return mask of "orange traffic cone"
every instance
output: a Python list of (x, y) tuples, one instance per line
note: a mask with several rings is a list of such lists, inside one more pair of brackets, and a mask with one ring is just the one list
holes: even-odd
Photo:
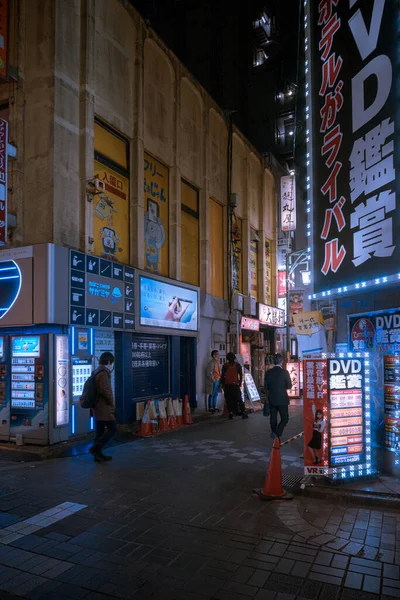
[(159, 413), (159, 432), (163, 432), (168, 431), (168, 422), (166, 410), (166, 401), (164, 400), (160, 400), (159, 403), (158, 407)]
[(168, 429), (173, 430), (177, 429), (177, 425), (175, 415), (173, 403), (172, 398), (168, 398), (167, 401), (167, 406), (168, 424)]
[(177, 426), (180, 427), (184, 425), (182, 410), (182, 401), (181, 399), (177, 397), (173, 402), (176, 419)]
[(183, 418), (184, 420), (184, 424), (187, 425), (193, 424), (193, 421), (189, 402), (188, 395), (185, 395), (184, 402), (184, 413)]
[(288, 500), (293, 499), (293, 495), (289, 494), (283, 489), (282, 482), (282, 473), (280, 451), (280, 443), (279, 438), (275, 438), (270, 459), (267, 475), (263, 489), (255, 489), (254, 491), (261, 499), (266, 500), (283, 499)]
[(149, 412), (149, 402), (146, 402), (145, 408), (141, 423), (139, 434), (140, 436), (145, 437), (151, 436), (153, 433), (153, 426), (150, 419)]

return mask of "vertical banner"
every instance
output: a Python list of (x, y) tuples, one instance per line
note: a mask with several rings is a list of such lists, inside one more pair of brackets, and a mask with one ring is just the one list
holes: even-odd
[(393, 451), (400, 453), (400, 358), (397, 356), (386, 356), (384, 358), (384, 412), (385, 434), (384, 442), (385, 446)]
[(399, 230), (400, 218), (396, 188), (396, 171), (400, 155), (396, 147), (400, 117), (396, 101), (396, 84), (399, 65), (398, 40), (399, 30), (398, 5), (396, 1), (367, 1), (361, 2), (308, 2), (305, 28), (306, 50), (309, 66), (306, 70), (308, 87), (311, 83), (311, 104), (307, 106), (307, 117), (311, 117), (307, 150), (312, 159), (310, 163), (308, 205), (315, 201), (310, 212), (309, 229), (313, 237), (314, 291), (318, 292), (362, 282), (365, 287), (369, 281), (375, 283), (375, 277), (387, 276), (397, 273), (400, 259), (400, 245), (394, 233)]
[(281, 230), (285, 232), (295, 231), (296, 227), (296, 192), (295, 177), (291, 175), (281, 177)]
[(0, 79), (7, 80), (8, 76), (8, 34), (9, 12), (9, 0), (1, 0), (0, 3)]
[(294, 324), (293, 315), (301, 313), (304, 311), (304, 290), (294, 290), (289, 292), (289, 321), (291, 328)]
[(7, 199), (8, 195), (8, 157), (7, 153), (8, 133), (8, 122), (0, 118), (0, 246), (6, 245), (8, 240), (7, 223), (7, 215), (8, 203)]
[(251, 296), (257, 299), (257, 293), (258, 289), (257, 282), (258, 260), (258, 249), (256, 241), (251, 241), (250, 244), (249, 260), (250, 282), (250, 296)]
[(112, 169), (95, 160), (94, 166), (95, 176), (105, 184), (105, 192), (95, 196), (94, 217), (94, 254), (113, 261), (130, 263), (129, 252), (129, 180)]
[(304, 473), (310, 475), (325, 475), (327, 471), (329, 463), (328, 440), (328, 430), (327, 426), (328, 416), (327, 368), (326, 360), (313, 360), (304, 360), (303, 408), (304, 422)]
[(169, 277), (169, 173), (168, 168), (145, 152), (144, 157), (144, 226), (145, 252), (145, 269), (152, 272)]
[(243, 293), (243, 287), (242, 280), (243, 282), (242, 267), (243, 260), (242, 247), (242, 219), (234, 215), (232, 222), (232, 229), (231, 233), (232, 239), (232, 289), (239, 293)]
[(270, 240), (266, 239), (265, 242), (265, 300), (266, 304), (272, 304), (272, 258), (271, 253), (272, 249), (272, 245)]
[(288, 390), (288, 394), (289, 398), (300, 398), (300, 362), (287, 362), (286, 367), (290, 376), (292, 384), (292, 389)]

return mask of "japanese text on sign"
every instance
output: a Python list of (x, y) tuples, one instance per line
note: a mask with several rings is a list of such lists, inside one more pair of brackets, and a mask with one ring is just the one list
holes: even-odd
[(282, 231), (294, 231), (296, 228), (296, 192), (295, 177), (291, 175), (281, 177), (281, 227)]
[(275, 327), (283, 327), (285, 320), (285, 315), (284, 311), (278, 308), (259, 303), (259, 321), (263, 324)]

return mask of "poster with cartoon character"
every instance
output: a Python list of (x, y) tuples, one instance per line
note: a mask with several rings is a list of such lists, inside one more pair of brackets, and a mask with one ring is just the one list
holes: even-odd
[(120, 262), (129, 263), (129, 180), (111, 169), (95, 161), (95, 176), (105, 184), (105, 192), (95, 196), (94, 203), (94, 253), (98, 256)]
[(144, 199), (145, 203), (144, 222), (144, 233), (145, 247), (144, 266), (146, 270), (163, 275), (169, 276), (169, 252), (168, 235), (169, 217), (168, 213), (169, 209), (169, 169), (151, 156), (145, 153), (144, 160)]

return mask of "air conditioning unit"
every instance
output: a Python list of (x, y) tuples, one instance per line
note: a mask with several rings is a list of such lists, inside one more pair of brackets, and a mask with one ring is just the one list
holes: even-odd
[(254, 316), (256, 316), (257, 312), (257, 303), (256, 299), (250, 296), (245, 296), (244, 298), (243, 307), (243, 311), (245, 315)]
[(238, 293), (234, 293), (233, 297), (232, 306), (233, 310), (236, 310), (243, 311), (243, 295)]

